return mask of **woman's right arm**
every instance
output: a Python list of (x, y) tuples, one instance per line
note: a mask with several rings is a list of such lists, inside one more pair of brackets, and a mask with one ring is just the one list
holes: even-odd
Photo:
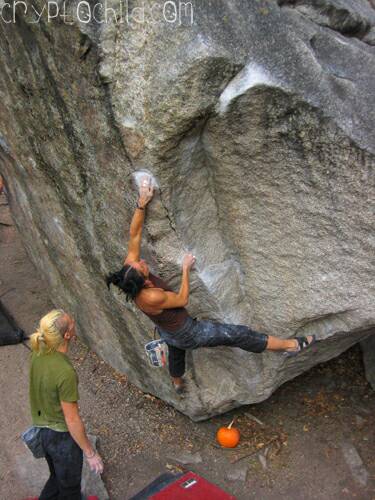
[(190, 271), (194, 264), (196, 259), (192, 254), (188, 254), (184, 257), (182, 269), (182, 277), (180, 289), (178, 293), (153, 288), (145, 289), (143, 300), (150, 306), (154, 307), (156, 309), (166, 309), (184, 307), (188, 304), (190, 288), (189, 280), (190, 276)]
[(77, 402), (67, 402), (61, 401), (61, 405), (66, 423), (70, 434), (79, 447), (81, 448), (88, 462), (91, 469), (97, 473), (103, 473), (103, 463), (100, 456), (93, 448), (87, 437), (84, 425), (80, 416)]

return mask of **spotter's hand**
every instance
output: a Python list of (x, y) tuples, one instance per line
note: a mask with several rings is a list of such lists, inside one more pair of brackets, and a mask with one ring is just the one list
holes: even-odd
[(88, 458), (86, 457), (88, 463), (91, 471), (97, 473), (95, 474), (100, 474), (103, 472), (104, 468), (102, 460), (99, 454), (95, 453), (93, 457)]
[(152, 180), (150, 176), (144, 176), (146, 177), (142, 178), (141, 183), (139, 190), (139, 194), (138, 205), (139, 206), (143, 208), (149, 203), (152, 198), (154, 193), (154, 189), (152, 184)]
[(184, 256), (183, 263), (183, 269), (187, 269), (190, 270), (194, 265), (196, 261), (196, 259), (194, 255), (192, 254), (188, 254)]

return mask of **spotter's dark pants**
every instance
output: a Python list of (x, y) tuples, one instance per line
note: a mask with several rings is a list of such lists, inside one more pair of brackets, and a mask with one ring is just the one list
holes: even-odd
[(268, 340), (268, 335), (257, 332), (244, 325), (240, 325), (224, 324), (205, 320), (199, 321), (189, 318), (185, 325), (179, 331), (171, 333), (158, 329), (161, 338), (167, 342), (169, 350), (169, 372), (172, 377), (181, 377), (185, 371), (185, 351), (189, 349), (195, 349), (201, 347), (211, 347), (224, 346), (237, 347), (250, 352), (261, 353), (266, 349)]
[(42, 444), (46, 456), (45, 457), (49, 466), (50, 476), (39, 497), (39, 500), (82, 500), (81, 491), (81, 479), (83, 459), (83, 455), (82, 451), (72, 438), (69, 432), (59, 432), (43, 427), (41, 436)]

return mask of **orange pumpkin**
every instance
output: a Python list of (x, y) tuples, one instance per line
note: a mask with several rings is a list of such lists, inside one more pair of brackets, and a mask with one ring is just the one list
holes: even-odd
[(222, 447), (229, 448), (233, 448), (237, 446), (240, 440), (240, 433), (238, 429), (232, 427), (234, 420), (226, 427), (222, 427), (217, 431), (216, 438), (218, 442)]

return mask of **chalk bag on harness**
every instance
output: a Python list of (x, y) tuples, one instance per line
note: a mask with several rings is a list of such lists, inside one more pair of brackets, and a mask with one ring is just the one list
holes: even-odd
[(158, 367), (162, 368), (166, 366), (167, 362), (168, 354), (168, 345), (164, 340), (158, 339), (159, 340), (154, 340), (150, 342), (145, 345), (145, 349), (148, 359), (152, 367)]

